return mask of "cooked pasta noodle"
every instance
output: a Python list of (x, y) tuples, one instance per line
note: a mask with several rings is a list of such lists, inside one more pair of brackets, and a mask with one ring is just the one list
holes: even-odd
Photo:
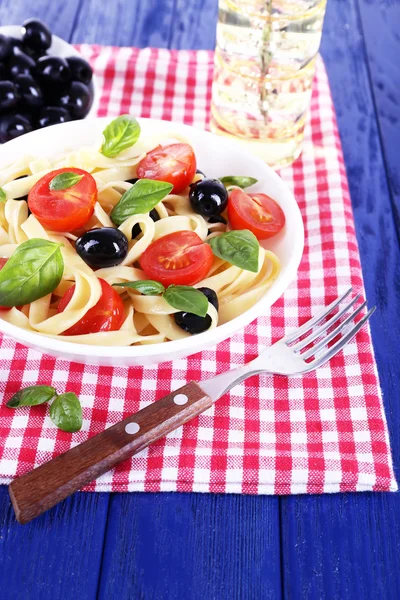
[[(137, 261), (152, 242), (172, 232), (188, 230), (195, 232), (204, 242), (230, 229), (224, 223), (208, 223), (201, 215), (193, 213), (188, 198), (188, 189), (182, 194), (168, 194), (155, 208), (159, 218), (155, 223), (148, 214), (136, 214), (127, 218), (119, 227), (128, 239), (129, 248), (125, 259), (117, 266), (94, 270), (85, 263), (75, 250), (74, 242), (85, 230), (101, 227), (116, 227), (110, 217), (111, 212), (122, 196), (133, 185), (127, 181), (137, 177), (136, 168), (143, 156), (161, 140), (142, 140), (113, 159), (104, 157), (97, 149), (86, 148), (66, 153), (52, 161), (26, 156), (1, 171), (0, 184), (7, 196), (6, 204), (0, 204), (0, 257), (9, 258), (21, 242), (35, 238), (43, 238), (60, 244), (65, 268), (62, 279), (54, 292), (23, 307), (0, 311), (1, 318), (17, 326), (49, 336), (75, 343), (110, 346), (157, 343), (184, 338), (191, 335), (176, 325), (173, 314), (177, 312), (162, 296), (145, 296), (127, 287), (114, 287), (124, 302), (125, 319), (119, 331), (107, 331), (82, 335), (62, 335), (66, 330), (76, 324), (99, 300), (101, 293), (100, 278), (111, 284), (148, 279)], [(98, 196), (93, 215), (83, 230), (59, 232), (44, 228), (36, 217), (29, 213), (26, 197), (35, 183), (48, 172), (63, 167), (74, 167), (84, 169), (93, 175), (98, 189)], [(274, 282), (280, 272), (280, 264), (276, 255), (260, 247), (258, 273), (247, 271), (215, 257), (209, 275), (194, 287), (209, 287), (217, 293), (219, 300), (219, 312), (209, 302), (208, 309), (212, 328), (229, 321), (250, 308)], [(71, 300), (63, 312), (56, 312), (61, 297), (75, 284)], [(132, 240), (132, 228), (139, 224), (141, 233)], [(196, 174), (193, 181), (198, 181), (203, 175)]]

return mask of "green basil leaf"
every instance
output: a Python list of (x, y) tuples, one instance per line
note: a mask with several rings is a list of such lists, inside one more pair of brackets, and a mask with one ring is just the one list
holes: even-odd
[(112, 211), (110, 217), (115, 224), (120, 225), (129, 217), (135, 214), (145, 214), (149, 212), (163, 199), (169, 194), (173, 187), (173, 185), (167, 182), (145, 179), (139, 179), (130, 189), (126, 191)]
[(254, 272), (258, 272), (259, 252), (259, 243), (256, 237), (248, 230), (234, 230), (214, 237), (208, 241), (213, 251), (214, 255), (242, 269)]
[(121, 115), (109, 123), (103, 132), (104, 139), (101, 149), (101, 153), (108, 158), (112, 158), (118, 155), (122, 151), (134, 145), (140, 136), (140, 126), (136, 119), (129, 115)]
[(19, 245), (0, 272), (0, 306), (10, 307), (28, 304), (51, 293), (61, 281), (64, 269), (64, 263), (60, 248), (61, 244), (38, 238), (33, 238)]
[(6, 194), (3, 189), (4, 188), (0, 188), (0, 202), (6, 202), (7, 198), (6, 199)]
[(165, 291), (165, 287), (159, 282), (151, 280), (138, 280), (138, 281), (119, 283), (112, 284), (114, 286), (127, 287), (136, 290), (145, 295), (154, 296), (162, 293)]
[(183, 311), (191, 313), (204, 318), (208, 309), (208, 299), (204, 294), (195, 288), (190, 286), (174, 285), (170, 285), (163, 294), (164, 299), (174, 308)]
[(226, 187), (231, 186), (237, 186), (241, 188), (245, 188), (257, 183), (258, 180), (252, 177), (242, 176), (226, 176), (219, 179)]
[(73, 392), (68, 392), (58, 396), (53, 402), (50, 407), (50, 417), (54, 424), (61, 430), (72, 433), (80, 430), (82, 426), (82, 408), (78, 397)]
[(50, 182), (49, 186), (50, 190), (55, 191), (67, 189), (72, 187), (81, 181), (84, 175), (80, 175), (73, 172), (63, 172), (54, 177)]
[(14, 408), (21, 406), (36, 406), (48, 402), (57, 395), (55, 388), (50, 386), (40, 385), (32, 385), (34, 386), (29, 386), (15, 393), (7, 403), (7, 407)]

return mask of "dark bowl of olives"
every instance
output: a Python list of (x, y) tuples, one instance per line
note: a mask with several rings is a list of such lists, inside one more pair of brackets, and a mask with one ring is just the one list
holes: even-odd
[(51, 33), (47, 26), (41, 20), (28, 18), (21, 26), (8, 26), (0, 27), (0, 143), (4, 143), (21, 135), (37, 129), (69, 121), (95, 116), (98, 106), (98, 88), (90, 65), (73, 46)]

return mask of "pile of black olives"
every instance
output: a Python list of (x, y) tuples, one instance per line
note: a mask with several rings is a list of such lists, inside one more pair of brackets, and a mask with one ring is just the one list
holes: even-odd
[(23, 23), (21, 30), (21, 40), (0, 34), (0, 144), (35, 129), (85, 117), (93, 103), (92, 72), (90, 65), (80, 57), (74, 56), (66, 58), (47, 54), (52, 42), (51, 32), (44, 23), (36, 19), (29, 19)]

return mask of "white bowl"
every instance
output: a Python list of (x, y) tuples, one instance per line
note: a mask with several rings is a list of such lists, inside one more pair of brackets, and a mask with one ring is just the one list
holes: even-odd
[[(84, 58), (72, 45), (52, 33), (52, 43), (48, 51), (47, 51), (49, 55), (53, 55), (65, 58), (72, 56), (76, 56)], [(99, 87), (94, 74), (93, 77), (88, 87), (93, 93), (93, 101), (89, 113), (83, 118), (94, 117), (97, 113), (100, 95)], [(10, 25), (0, 27), (0, 34), (1, 34), (21, 40), (21, 26)]]
[[(304, 243), (304, 232), (302, 219), (296, 200), (280, 177), (269, 167), (259, 159), (244, 151), (241, 145), (190, 126), (153, 119), (139, 119), (143, 136), (157, 134), (167, 131), (185, 136), (193, 146), (199, 167), (210, 177), (220, 177), (224, 175), (243, 175), (255, 177), (259, 180), (250, 190), (267, 193), (279, 203), (286, 215), (286, 225), (280, 233), (264, 245), (276, 253), (281, 261), (282, 268), (279, 276), (272, 286), (252, 308), (230, 321), (214, 329), (188, 338), (151, 345), (124, 347), (107, 347), (80, 345), (51, 338), (19, 328), (0, 319), (0, 331), (21, 343), (43, 352), (69, 360), (91, 364), (126, 366), (150, 364), (181, 358), (213, 346), (242, 329), (257, 317), (263, 314), (282, 294), (295, 277), (302, 255)], [(110, 117), (70, 122), (45, 128), (26, 134), (7, 143), (0, 147), (0, 168), (18, 158), (23, 153), (52, 157), (60, 154), (64, 150), (72, 150), (84, 145), (91, 145), (101, 139), (101, 135)]]

